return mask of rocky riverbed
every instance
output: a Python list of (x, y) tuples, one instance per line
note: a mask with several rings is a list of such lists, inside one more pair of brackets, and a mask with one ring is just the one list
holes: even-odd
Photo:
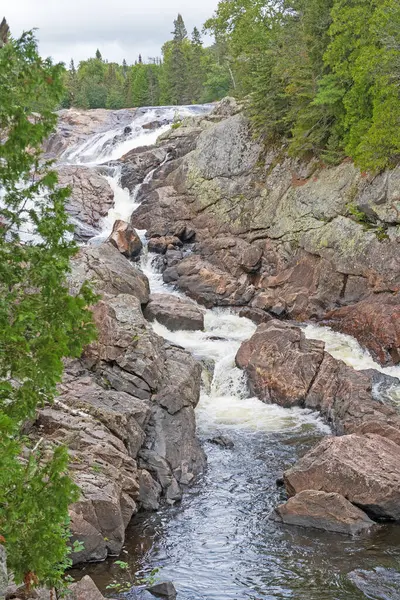
[[(224, 398), (227, 413), (234, 414), (236, 398), (231, 379), (229, 391), (207, 397), (207, 386), (214, 386), (223, 367), (240, 383), (240, 395), (255, 396), (269, 406), (275, 404), (289, 415), (306, 414), (315, 430), (299, 461), (277, 449), (277, 466), (263, 476), (271, 488), (268, 515), (278, 528), (288, 524), (350, 535), (374, 535), (382, 522), (400, 522), (400, 419), (397, 399), (400, 355), (400, 172), (398, 168), (375, 177), (357, 171), (349, 161), (330, 169), (313, 161), (301, 162), (287, 158), (281, 150), (265, 148), (253, 139), (246, 117), (233, 99), (225, 99), (211, 110), (189, 109), (181, 125), (169, 130), (162, 110), (142, 113), (140, 127), (146, 126), (149, 145), (132, 144), (133, 116), (125, 111), (110, 113), (62, 111), (58, 131), (49, 142), (47, 154), (59, 159), (60, 181), (71, 184), (70, 216), (96, 235), (105, 231), (106, 216), (122, 197), (124, 209), (109, 241), (101, 234), (94, 245), (84, 245), (73, 262), (70, 283), (72, 292), (87, 279), (101, 296), (92, 313), (100, 334), (79, 360), (68, 362), (57, 405), (41, 410), (29, 434), (69, 446), (72, 473), (83, 495), (71, 509), (73, 537), (84, 542), (84, 550), (73, 558), (76, 564), (116, 555), (125, 547), (127, 526), (139, 511), (153, 511), (176, 502), (206, 471), (205, 446), (213, 464), (215, 453), (231, 451), (231, 440), (211, 452), (201, 429), (202, 444), (196, 434), (195, 408), (201, 420), (205, 397)], [(357, 370), (328, 353), (323, 342), (307, 338), (300, 322), (313, 320), (355, 337), (376, 362), (376, 369)], [(226, 308), (233, 327), (245, 327), (237, 340), (215, 327), (214, 340), (208, 314), (202, 309)], [(226, 343), (227, 363), (203, 352), (202, 339), (209, 349)], [(323, 430), (312, 415), (317, 411), (334, 434), (313, 445)], [(253, 452), (251, 435), (245, 444), (242, 437), (233, 442), (242, 453)], [(168, 290), (155, 278), (158, 288), (150, 290), (153, 274), (159, 270)], [(286, 496), (274, 489), (273, 474), (285, 485)], [(269, 437), (267, 426), (257, 433), (257, 447)], [(154, 264), (146, 275), (146, 251), (152, 251)], [(148, 249), (142, 250), (143, 229), (147, 231)], [(284, 598), (278, 592), (252, 598)], [(156, 146), (152, 118), (161, 136)], [(258, 404), (247, 404), (248, 409), (258, 415)], [(213, 598), (192, 592), (191, 598)], [(328, 599), (341, 597), (327, 592)], [(395, 600), (398, 596), (375, 596)], [(276, 443), (283, 445), (283, 432)]]

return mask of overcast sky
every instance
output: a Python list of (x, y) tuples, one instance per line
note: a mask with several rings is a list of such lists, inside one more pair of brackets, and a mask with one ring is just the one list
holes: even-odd
[(218, 0), (32, 0), (8, 0), (3, 6), (4, 14), (10, 26), (13, 37), (17, 37), (25, 30), (38, 27), (39, 50), (43, 56), (52, 56), (54, 60), (68, 63), (72, 57), (76, 62), (94, 55), (98, 47), (105, 59), (121, 62), (124, 57), (128, 63), (133, 63), (140, 52), (144, 59), (160, 55), (162, 44), (170, 38), (174, 20), (179, 12), (182, 14), (189, 32), (196, 26), (200, 29), (207, 18), (211, 16), (218, 4)]

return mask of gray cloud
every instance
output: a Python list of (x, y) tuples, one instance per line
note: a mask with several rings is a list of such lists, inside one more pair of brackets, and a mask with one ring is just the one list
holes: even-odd
[(14, 36), (18, 36), (24, 30), (38, 27), (39, 49), (44, 56), (52, 56), (54, 60), (68, 62), (72, 57), (77, 62), (93, 55), (98, 47), (103, 56), (109, 60), (134, 62), (140, 52), (144, 58), (160, 56), (162, 44), (170, 38), (174, 20), (179, 11), (183, 16), (187, 27), (190, 32), (194, 26), (201, 27), (206, 19), (213, 14), (219, 0), (128, 0), (62, 0), (14, 0), (8, 3), (5, 14)]

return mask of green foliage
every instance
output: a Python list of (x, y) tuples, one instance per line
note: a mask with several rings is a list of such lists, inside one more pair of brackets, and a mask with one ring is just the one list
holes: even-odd
[(159, 572), (159, 568), (155, 568), (145, 574), (138, 574), (140, 573), (133, 574), (127, 562), (118, 560), (114, 562), (114, 565), (120, 569), (123, 573), (123, 577), (115, 578), (106, 588), (121, 593), (129, 592), (133, 586), (151, 586), (155, 584), (157, 580), (157, 575)]
[(232, 85), (232, 74), (226, 52), (227, 46), (221, 37), (211, 48), (204, 48), (199, 30), (195, 27), (189, 40), (183, 17), (179, 14), (174, 23), (173, 38), (165, 43), (162, 49), (163, 60), (157, 58), (149, 59), (148, 63), (144, 62), (140, 54), (134, 65), (128, 65), (125, 58), (121, 65), (104, 61), (101, 54), (98, 50), (95, 57), (81, 62), (76, 70), (73, 60), (63, 76), (66, 91), (60, 102), (61, 107), (69, 107), (73, 106), (86, 109), (99, 108), (116, 109), (143, 106), (176, 105), (204, 102), (210, 102), (220, 99), (229, 93)]
[(206, 23), (206, 27), (216, 36), (225, 40), (234, 83), (234, 92), (241, 97), (249, 96), (249, 110), (256, 133), (271, 141), (278, 140), (286, 144), (291, 154), (300, 156), (312, 153), (327, 162), (338, 162), (348, 155), (364, 170), (378, 171), (396, 163), (400, 156), (400, 138), (397, 133), (400, 123), (400, 4), (397, 0), (253, 0), (220, 0), (215, 16)]
[(52, 111), (63, 96), (62, 81), (65, 73), (62, 65), (52, 65), (50, 59), (42, 60), (38, 54), (33, 33), (27, 32), (18, 40), (11, 39), (0, 50), (0, 423), (0, 533), (6, 540), (8, 564), (16, 582), (36, 583), (59, 586), (68, 560), (68, 505), (77, 499), (79, 491), (67, 475), (68, 457), (66, 449), (60, 447), (40, 449), (40, 443), (32, 451), (25, 448), (20, 432), (25, 420), (34, 416), (37, 408), (53, 401), (63, 370), (63, 357), (79, 357), (84, 344), (93, 339), (94, 333), (90, 312), (86, 307), (96, 299), (86, 285), (74, 298), (69, 294), (66, 279), (71, 258), (76, 251), (64, 206), (68, 190), (57, 188), (57, 176), (41, 158), (41, 146), (54, 128), (57, 116)]

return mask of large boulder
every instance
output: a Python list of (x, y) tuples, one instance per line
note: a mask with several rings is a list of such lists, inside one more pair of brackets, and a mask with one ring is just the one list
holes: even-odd
[(150, 322), (155, 320), (164, 325), (172, 331), (181, 330), (204, 330), (204, 313), (192, 302), (170, 294), (152, 294), (148, 303), (144, 310), (144, 315)]
[(72, 600), (104, 600), (104, 598), (100, 591), (90, 577), (86, 575), (78, 582), (74, 583), (69, 586), (69, 592), (68, 597)]
[(105, 293), (111, 295), (126, 294), (134, 296), (144, 305), (148, 302), (150, 290), (148, 280), (138, 267), (129, 261), (110, 243), (106, 243), (99, 246), (83, 248), (72, 261), (73, 270), (69, 281), (70, 289), (72, 293), (79, 289), (85, 281), (90, 281), (98, 293)]
[(375, 434), (356, 435), (352, 434), (340, 437), (329, 437), (323, 440), (291, 468), (284, 473), (285, 485), (290, 497), (305, 490), (313, 490), (338, 493), (376, 519), (400, 520), (400, 446), (391, 441)]
[(369, 530), (375, 523), (362, 511), (358, 508), (354, 506), (345, 498), (341, 495), (333, 492), (327, 493), (322, 491), (308, 490), (304, 490), (291, 498), (284, 504), (277, 507), (275, 511), (278, 520), (285, 524), (308, 527), (345, 534), (353, 535)]
[[(176, 274), (176, 285), (189, 296), (201, 304), (209, 308), (216, 306), (241, 306), (245, 305), (250, 301), (254, 294), (254, 287), (250, 285), (247, 276), (244, 276), (238, 280), (233, 276), (204, 260), (200, 260), (198, 256), (194, 255), (186, 257), (175, 267), (172, 268)], [(172, 272), (168, 268), (163, 275), (164, 281), (167, 281)]]
[(87, 224), (95, 228), (99, 227), (100, 221), (114, 205), (114, 193), (106, 179), (99, 174), (92, 168), (83, 166), (69, 165), (58, 167), (58, 175), (59, 185), (63, 187), (68, 186), (71, 188), (71, 194), (67, 200), (66, 207), (68, 214), (82, 222)]
[(236, 365), (246, 371), (251, 391), (266, 402), (273, 402), (285, 407), (299, 406), (318, 410), (338, 434), (351, 433), (367, 427), (364, 431), (387, 431), (387, 437), (399, 442), (400, 416), (396, 407), (377, 400), (374, 393), (375, 371), (357, 371), (325, 352), (323, 342), (306, 338), (303, 330), (291, 323), (272, 320), (267, 323), (259, 325), (252, 338), (242, 344), (236, 356)]
[(117, 220), (114, 224), (112, 232), (107, 240), (117, 248), (121, 254), (128, 258), (133, 258), (138, 256), (142, 249), (143, 245), (141, 240), (137, 233), (130, 224), (122, 220)]
[(275, 320), (259, 326), (251, 339), (242, 344), (236, 356), (236, 363), (239, 368), (245, 369), (248, 376), (252, 393), (256, 395), (265, 401), (278, 403), (282, 406), (289, 407), (303, 404), (309, 391), (310, 387), (316, 376), (324, 356), (324, 343), (316, 340), (307, 340), (300, 328)]

